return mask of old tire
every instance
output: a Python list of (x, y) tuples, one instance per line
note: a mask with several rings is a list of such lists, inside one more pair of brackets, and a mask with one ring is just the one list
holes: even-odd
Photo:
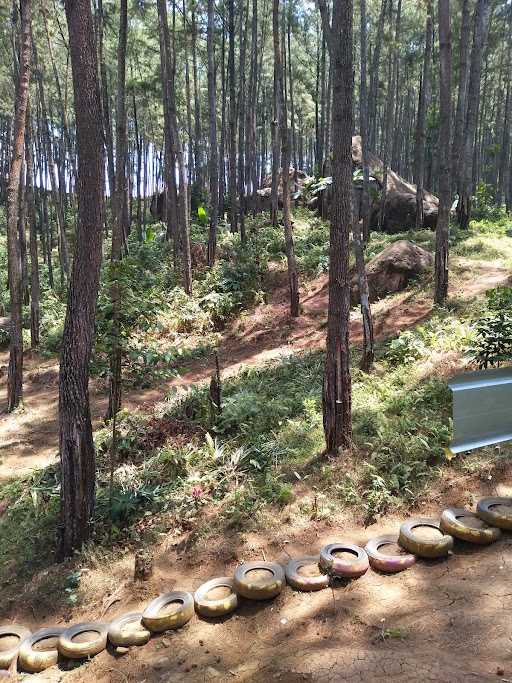
[[(489, 544), (497, 540), (501, 537), (501, 532), (499, 528), (490, 526), (475, 514), (464, 508), (448, 508), (442, 512), (440, 523), (440, 527), (443, 532), (451, 535), (461, 540), (476, 544), (485, 545)], [(482, 526), (471, 526), (463, 521), (465, 518), (469, 518)]]
[[(59, 639), (58, 646), (58, 650), (61, 655), (71, 659), (81, 659), (93, 656), (101, 652), (105, 649), (107, 643), (108, 625), (96, 622), (77, 624), (63, 631)], [(79, 635), (88, 632), (92, 632), (97, 635), (94, 639), (83, 642), (79, 642), (72, 640)]]
[[(192, 594), (182, 591), (174, 591), (164, 594), (154, 600), (147, 606), (142, 615), (142, 624), (151, 631), (159, 633), (164, 631), (178, 629), (187, 623), (192, 617), (194, 613), (194, 602)], [(175, 612), (164, 614), (159, 614), (162, 610), (173, 602), (181, 603), (179, 609)]]
[[(479, 500), (476, 512), (477, 516), (491, 526), (506, 530), (512, 530), (512, 498), (508, 497), (490, 497)], [(501, 506), (501, 509), (494, 509), (498, 506)], [(510, 512), (508, 512), (507, 508), (510, 508)]]
[(319, 565), (320, 555), (316, 556), (308, 556), (298, 559), (290, 559), (285, 568), (285, 573), (288, 584), (297, 590), (304, 591), (319, 591), (329, 586), (329, 577), (318, 569), (318, 574), (313, 576), (302, 575), (298, 572), (302, 567), (313, 564)]
[(41, 672), (50, 667), (57, 664), (59, 653), (57, 644), (52, 648), (48, 650), (37, 650), (33, 647), (44, 640), (52, 638), (59, 639), (65, 629), (61, 627), (54, 627), (41, 629), (24, 639), (19, 648), (18, 657), (18, 663), (23, 670), (30, 673), (36, 673)]
[[(149, 640), (151, 636), (151, 632), (142, 625), (142, 612), (131, 612), (123, 615), (112, 621), (108, 629), (108, 639), (113, 646), (118, 647), (140, 646), (146, 644)], [(137, 628), (127, 629), (128, 624), (137, 625)]]
[[(208, 617), (220, 617), (228, 614), (235, 610), (238, 604), (238, 597), (234, 589), (234, 580), (230, 577), (213, 578), (201, 585), (196, 591), (194, 595), (194, 601), (196, 610), (201, 616)], [(217, 588), (226, 588), (230, 590), (230, 594), (223, 598), (214, 599), (208, 597), (208, 593)]]
[(21, 642), (31, 634), (30, 630), (21, 625), (11, 624), (11, 625), (0, 627), (0, 638), (11, 636), (18, 638), (18, 642), (10, 648), (4, 650), (0, 650), (0, 669), (9, 667), (12, 661), (18, 654)]
[[(319, 566), (327, 573), (334, 576), (344, 578), (358, 578), (365, 574), (369, 566), (369, 562), (368, 557), (364, 549), (356, 545), (345, 543), (334, 543), (323, 547), (320, 552)], [(339, 558), (333, 554), (337, 552), (346, 552), (354, 555), (354, 559)]]
[(370, 540), (364, 548), (368, 556), (371, 567), (378, 571), (388, 573), (398, 573), (414, 565), (417, 559), (415, 555), (410, 553), (402, 555), (387, 555), (380, 552), (380, 548), (386, 545), (398, 544), (398, 535), (393, 534), (376, 537)]
[[(444, 533), (441, 529), (439, 521), (431, 518), (413, 518), (401, 524), (398, 542), (402, 547), (412, 553), (421, 557), (433, 559), (446, 556), (452, 551), (454, 542), (452, 536)], [(442, 532), (443, 536), (437, 540), (423, 539), (413, 532), (415, 529), (422, 526), (435, 529)]]
[[(254, 561), (246, 563), (239, 566), (236, 570), (234, 576), (234, 587), (237, 594), (248, 599), (255, 600), (267, 600), (276, 597), (281, 591), (285, 583), (285, 576), (283, 568), (278, 563)], [(246, 576), (248, 573), (255, 570), (265, 570), (271, 574), (267, 580), (256, 583)]]

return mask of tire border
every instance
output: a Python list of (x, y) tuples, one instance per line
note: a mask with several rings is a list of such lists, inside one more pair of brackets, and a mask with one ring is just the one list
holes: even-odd
[[(320, 551), (320, 558), (319, 565), (325, 572), (331, 575), (342, 578), (358, 578), (364, 575), (367, 571), (369, 567), (369, 561), (368, 556), (362, 547), (350, 543), (340, 542), (325, 545)], [(355, 560), (349, 560), (337, 558), (332, 554), (337, 551), (347, 551), (356, 555)]]
[(467, 526), (459, 521), (459, 517), (473, 517), (480, 520), (481, 518), (474, 513), (464, 508), (459, 508), (451, 507), (444, 510), (441, 515), (440, 523), (440, 527), (443, 532), (451, 535), (458, 539), (468, 542), (480, 545), (487, 545), (496, 541), (501, 537), (501, 530), (497, 527), (489, 525), (485, 521), (486, 527), (480, 529)]
[[(453, 550), (454, 540), (452, 536), (443, 532), (440, 527), (440, 521), (433, 518), (411, 518), (401, 524), (399, 535), (399, 543), (403, 548), (420, 557), (431, 559), (446, 557)], [(435, 541), (421, 540), (416, 538), (414, 534), (414, 528), (425, 526), (439, 530), (443, 535), (439, 540)]]
[[(113, 620), (108, 627), (108, 639), (111, 644), (116, 647), (123, 647), (140, 646), (146, 644), (149, 640), (151, 636), (151, 632), (142, 624), (142, 612), (130, 612), (122, 615)], [(138, 620), (140, 623), (140, 629), (123, 633), (123, 627), (127, 624)]]
[(492, 506), (501, 504), (512, 507), (512, 497), (485, 497), (480, 500), (477, 505), (476, 512), (477, 516), (491, 526), (506, 530), (512, 530), (512, 516), (507, 516), (503, 515), (498, 512), (492, 512)]
[(0, 651), (0, 669), (8, 669), (13, 659), (18, 656), (19, 650), (24, 640), (32, 634), (29, 628), (19, 624), (14, 623), (12, 624), (0, 627), (0, 637), (11, 636), (19, 637), (18, 643), (10, 648), (5, 650)]
[[(108, 625), (100, 622), (83, 622), (72, 626), (64, 630), (59, 639), (58, 646), (59, 653), (63, 656), (72, 659), (82, 659), (93, 656), (100, 653), (106, 648), (108, 631)], [(98, 637), (93, 640), (85, 642), (74, 643), (72, 639), (81, 633), (89, 631), (97, 633)]]
[[(159, 633), (169, 630), (174, 630), (179, 628), (188, 623), (194, 614), (194, 601), (191, 593), (183, 591), (172, 591), (161, 595), (149, 603), (142, 614), (142, 622), (144, 626), (152, 632)], [(176, 613), (158, 616), (159, 612), (167, 605), (172, 602), (182, 602), (182, 607)]]
[(366, 545), (365, 550), (368, 556), (370, 565), (375, 570), (386, 573), (398, 573), (407, 569), (414, 565), (417, 560), (416, 554), (410, 553), (403, 555), (385, 555), (380, 552), (380, 547), (391, 544), (398, 544), (398, 534), (386, 534), (370, 539)]
[(66, 629), (62, 627), (49, 627), (40, 629), (24, 639), (19, 648), (18, 657), (18, 661), (21, 668), (25, 671), (31, 673), (37, 673), (41, 672), (57, 663), (59, 657), (58, 642), (54, 649), (42, 651), (34, 650), (34, 645), (43, 640), (50, 638), (59, 638)]
[[(238, 566), (234, 574), (234, 586), (235, 592), (245, 598), (252, 600), (268, 600), (273, 598), (280, 594), (285, 584), (285, 574), (281, 565), (275, 562), (257, 561), (251, 561)], [(263, 585), (256, 585), (246, 580), (246, 574), (250, 571), (258, 569), (270, 571), (273, 575), (273, 580), (267, 584)]]
[[(231, 613), (238, 607), (238, 597), (234, 587), (234, 581), (232, 577), (220, 577), (211, 579), (202, 584), (194, 593), (194, 602), (197, 613), (204, 617), (220, 617)], [(224, 598), (216, 599), (208, 599), (207, 595), (212, 589), (223, 587), (230, 589), (231, 593)]]

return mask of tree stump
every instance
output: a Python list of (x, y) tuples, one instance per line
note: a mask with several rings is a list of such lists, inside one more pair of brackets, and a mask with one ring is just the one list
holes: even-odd
[(143, 581), (149, 579), (153, 572), (153, 554), (148, 550), (138, 550), (135, 555), (134, 562), (134, 581)]

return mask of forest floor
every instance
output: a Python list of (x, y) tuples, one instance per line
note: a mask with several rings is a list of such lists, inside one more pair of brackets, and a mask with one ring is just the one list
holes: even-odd
[[(322, 348), (325, 343), (328, 292), (326, 274), (309, 281), (301, 292), (301, 316), (295, 320), (289, 316), (286, 271), (274, 270), (267, 303), (261, 304), (232, 323), (219, 342), (219, 359), (223, 378), (235, 376), (243, 366), (253, 366), (291, 353)], [(23, 409), (10, 415), (0, 413), (0, 480), (20, 476), (56, 461), (58, 448), (58, 357), (44, 358), (30, 351), (25, 357), (24, 366), (25, 376)], [(372, 309), (376, 341), (386, 339), (427, 319), (433, 308), (431, 297), (407, 290), (374, 303)], [(450, 296), (467, 302), (487, 290), (510, 281), (510, 270), (499, 261), (481, 261), (459, 257), (452, 260), (452, 271), (458, 273), (457, 280), (450, 286)], [(164, 399), (172, 387), (181, 388), (209, 380), (216, 366), (212, 356), (189, 361), (187, 369), (178, 376), (146, 389), (139, 388), (123, 393), (124, 406), (129, 410), (150, 411), (153, 404)], [(94, 427), (99, 428), (107, 409), (108, 399), (103, 384), (91, 380), (91, 408)], [(0, 394), (3, 404), (7, 389), (8, 350), (0, 353)], [(351, 343), (356, 345), (362, 341), (362, 326), (359, 312), (353, 309), (351, 324)]]
[[(512, 565), (512, 538), (508, 536), (486, 549), (457, 544), (454, 554), (446, 561), (420, 562), (403, 574), (388, 577), (370, 570), (363, 578), (316, 593), (302, 594), (287, 588), (272, 603), (243, 603), (236, 613), (220, 621), (194, 617), (183, 629), (152, 638), (146, 646), (132, 649), (122, 657), (108, 650), (74, 669), (55, 667), (26, 679), (34, 681), (63, 681), (88, 683), (238, 681), (330, 682), (433, 681), (444, 683), (475, 681), (512, 681), (512, 633), (508, 616), (512, 603), (509, 575)], [(174, 533), (162, 533), (152, 547), (155, 559), (154, 574), (144, 583), (133, 583), (133, 546), (110, 549), (90, 545), (80, 557), (78, 601), (63, 599), (65, 578), (76, 574), (77, 563), (38, 569), (16, 596), (6, 587), (5, 618), (37, 628), (46, 625), (95, 620), (106, 621), (128, 611), (138, 610), (160, 593), (175, 589), (193, 590), (212, 576), (231, 575), (239, 562), (257, 559), (281, 561), (318, 551), (323, 544), (344, 538), (361, 545), (378, 534), (396, 531), (405, 513), (391, 509), (372, 523), (366, 523), (348, 507), (317, 515), (317, 483), (305, 476), (295, 484), (293, 501), (279, 508), (272, 507), (264, 522), (254, 527), (232, 526), (201, 536), (192, 525)], [(302, 316), (295, 321), (289, 317), (285, 274), (276, 266), (269, 274), (267, 302), (247, 311), (229, 325), (218, 347), (223, 378), (237, 376), (245, 365), (258, 367), (268, 361), (324, 347), (327, 303), (326, 275), (317, 276), (302, 287)], [(13, 415), (0, 415), (0, 482), (55, 463), (58, 444), (58, 359), (26, 355), (25, 409)], [(417, 501), (413, 514), (437, 516), (448, 505), (472, 507), (482, 495), (512, 495), (512, 465), (505, 459), (486, 468), (445, 468)], [(510, 282), (509, 263), (497, 254), (492, 258), (453, 256), (450, 298), (464, 308), (489, 289)], [(432, 313), (432, 293), (419, 286), (384, 299), (373, 306), (376, 335), (381, 341), (424, 323)], [(123, 400), (130, 411), (150, 414), (174, 386), (183, 391), (190, 385), (208, 381), (214, 369), (213, 358), (206, 356), (190, 361), (179, 377), (126, 393)], [(447, 378), (466, 366), (461, 354), (447, 351), (428, 360), (426, 372), (434, 371)], [(101, 383), (92, 381), (91, 400), (95, 427), (101, 427), (107, 400)], [(351, 338), (354, 345), (361, 343), (360, 314), (352, 312)], [(0, 354), (0, 393), (5, 394), (7, 353)], [(217, 507), (203, 509), (205, 517), (217, 515)], [(311, 510), (304, 515), (304, 502), (313, 500)]]

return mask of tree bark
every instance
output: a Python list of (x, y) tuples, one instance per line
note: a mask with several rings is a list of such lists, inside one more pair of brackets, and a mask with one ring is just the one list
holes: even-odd
[(70, 556), (72, 552), (90, 538), (95, 499), (95, 457), (88, 392), (89, 365), (93, 339), (102, 252), (102, 242), (104, 219), (104, 164), (102, 118), (96, 49), (90, 0), (66, 0), (65, 8), (69, 33), (76, 121), (78, 161), (77, 182), (78, 211), (74, 260), (70, 282), (61, 353), (59, 389), (59, 440), (61, 467), (61, 523), (58, 555), (62, 558)]
[(333, 194), (331, 213), (329, 266), (329, 293), (327, 342), (323, 394), (323, 420), (327, 454), (337, 455), (341, 449), (350, 447), (352, 433), (351, 416), (351, 381), (349, 361), (349, 323), (350, 301), (349, 250), (349, 237), (352, 226), (352, 140), (353, 118), (353, 0), (335, 2), (333, 8), (332, 27), (330, 27), (326, 0), (318, 0), (331, 58), (333, 73), (333, 115), (332, 119), (333, 159)]
[(287, 120), (287, 108), (284, 90), (284, 74), (279, 33), (279, 0), (273, 0), (273, 36), (275, 68), (277, 84), (277, 96), (279, 115), (279, 126), (281, 142), (281, 177), (284, 232), (288, 271), (288, 280), (290, 296), (290, 315), (296, 318), (299, 314), (299, 290), (297, 269), (296, 265), (291, 220), (290, 195), (290, 155), (289, 132)]
[[(190, 244), (188, 220), (188, 198), (186, 172), (182, 149), (179, 137), (175, 97), (175, 65), (171, 46), (167, 16), (166, 0), (158, 0), (159, 26), (160, 35), (162, 72), (164, 77), (163, 87), (164, 109), (168, 108), (168, 123), (165, 128), (172, 151), (177, 163), (179, 189), (178, 204), (178, 219), (182, 252), (183, 284), (185, 292), (190, 295), (192, 291), (192, 278)], [(175, 166), (173, 162), (171, 172), (173, 174)]]
[(387, 5), (387, 0), (382, 0), (376, 36), (375, 48), (373, 52), (373, 58), (371, 62), (369, 104), (369, 148), (376, 151), (377, 135), (377, 122), (378, 100), (380, 62), (382, 46), (382, 41), (384, 33), (384, 27)]
[(452, 175), (452, 187), (453, 191), (460, 191), (460, 177), (461, 155), (463, 146), (464, 126), (466, 116), (470, 42), (471, 37), (470, 28), (470, 0), (462, 0), (461, 20), (461, 24), (459, 46), (459, 80), (457, 100), (457, 105), (455, 117), (455, 126), (452, 149), (452, 159), (451, 163)]
[(23, 346), (22, 323), (22, 278), (20, 246), (18, 228), (19, 190), (25, 140), (26, 118), (28, 103), (31, 60), (31, 23), (32, 9), (31, 0), (20, 0), (21, 17), (19, 65), (14, 110), (12, 154), (7, 192), (8, 275), (10, 298), (10, 314), (11, 320), (9, 353), (7, 411), (11, 412), (19, 406), (23, 399)]
[(475, 139), (477, 126), (481, 76), (484, 50), (487, 35), (489, 12), (489, 0), (477, 0), (477, 5), (475, 10), (474, 37), (471, 55), (471, 65), (467, 101), (467, 112), (461, 163), (459, 203), (457, 209), (460, 228), (467, 229), (471, 218), (471, 202), (473, 178)]
[(448, 292), (448, 244), (451, 201), (451, 163), (450, 151), (451, 129), (451, 73), (452, 69), (450, 7), (450, 0), (438, 0), (439, 42), (440, 53), (439, 58), (440, 128), (439, 141), (439, 209), (436, 234), (435, 269), (435, 302), (441, 305), (445, 303)]
[(40, 312), (40, 285), (38, 255), (37, 236), (37, 223), (34, 196), (34, 172), (32, 126), (28, 109), (27, 112), (25, 149), (26, 171), (26, 200), (29, 225), (30, 265), (30, 311), (31, 347), (36, 349), (39, 344)]
[(428, 0), (426, 25), (425, 34), (425, 48), (422, 77), (420, 89), (416, 134), (415, 159), (415, 179), (417, 188), (416, 197), (416, 230), (423, 229), (424, 219), (423, 197), (424, 191), (425, 161), (426, 127), (426, 116), (430, 98), (431, 82), (431, 73), (433, 38), (432, 9), (431, 0)]
[(231, 232), (238, 232), (237, 207), (237, 179), (236, 156), (236, 115), (237, 111), (236, 96), (235, 63), (235, 29), (234, 6), (234, 0), (228, 0), (228, 77), (229, 83), (228, 138), (229, 157), (228, 174), (229, 216)]
[(362, 231), (362, 238), (364, 242), (368, 241), (370, 230), (369, 226), (370, 212), (369, 179), (368, 148), (368, 104), (367, 81), (367, 42), (366, 9), (366, 0), (360, 0), (360, 31), (361, 35), (360, 56), (360, 126), (362, 157), (363, 185), (361, 208), (362, 220), (363, 224)]
[(97, 21), (97, 28), (100, 70), (102, 106), (102, 117), (107, 157), (107, 162), (109, 185), (109, 192), (112, 203), (114, 202), (115, 192), (115, 172), (113, 148), (114, 148), (112, 129), (111, 110), (111, 105), (108, 87), (106, 64), (104, 54), (104, 31), (103, 4), (102, 0), (98, 0)]
[(210, 219), (208, 249), (208, 263), (210, 267), (214, 265), (216, 256), (219, 194), (217, 128), (216, 76), (215, 51), (215, 0), (208, 0), (207, 52), (208, 66), (208, 86), (209, 120), (210, 152), (209, 160), (210, 186)]
[(119, 31), (117, 54), (116, 143), (116, 167), (111, 256), (111, 285), (112, 319), (110, 373), (109, 405), (106, 418), (110, 419), (119, 412), (121, 405), (122, 356), (120, 320), (121, 314), (121, 285), (119, 279), (119, 270), (122, 257), (124, 239), (126, 231), (125, 218), (126, 214), (125, 207), (127, 196), (127, 148), (128, 144), (127, 133), (126, 98), (126, 59), (127, 37), (127, 0), (120, 0)]

